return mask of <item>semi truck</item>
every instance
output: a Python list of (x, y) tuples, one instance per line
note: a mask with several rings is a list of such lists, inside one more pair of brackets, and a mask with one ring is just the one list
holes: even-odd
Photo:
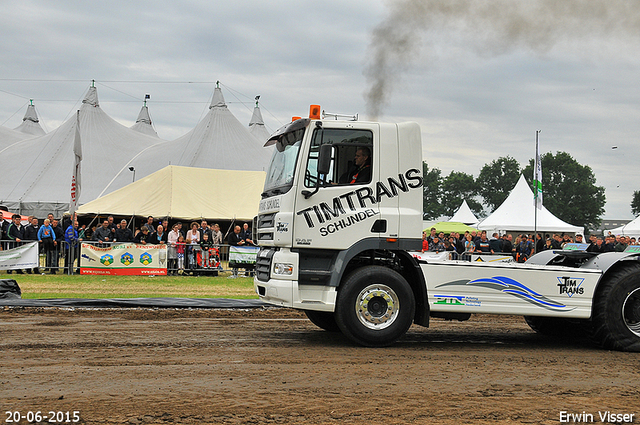
[(312, 323), (327, 331), (341, 332), (349, 339), (363, 346), (378, 347), (391, 345), (405, 334), (412, 324), (428, 327), (431, 318), (465, 321), (473, 314), (522, 315), (533, 330), (545, 335), (584, 334), (606, 349), (640, 352), (640, 252), (597, 253), (580, 250), (548, 250), (533, 255), (524, 263), (486, 262), (433, 259), (419, 255), (421, 249), (423, 190), (421, 129), (417, 123), (390, 123), (361, 121), (354, 117), (323, 114), (318, 105), (311, 105), (309, 118), (295, 119), (273, 133), (264, 146), (275, 146), (267, 173), (255, 230), (260, 248), (257, 255), (254, 287), (261, 300), (274, 305), (303, 310)]

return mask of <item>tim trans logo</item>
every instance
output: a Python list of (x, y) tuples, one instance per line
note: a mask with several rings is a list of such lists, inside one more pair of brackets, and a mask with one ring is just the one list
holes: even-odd
[(289, 231), (289, 223), (285, 223), (279, 222), (277, 224), (276, 231), (280, 233)]
[(570, 298), (575, 294), (581, 295), (584, 294), (584, 290), (581, 286), (584, 281), (584, 278), (558, 277), (557, 278), (559, 282), (557, 285), (559, 288), (559, 294), (567, 294)]

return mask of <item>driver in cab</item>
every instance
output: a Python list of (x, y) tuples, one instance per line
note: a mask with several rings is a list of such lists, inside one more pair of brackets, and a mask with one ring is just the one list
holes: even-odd
[(359, 147), (356, 152), (354, 160), (354, 163), (346, 173), (341, 176), (340, 181), (341, 184), (356, 184), (369, 182), (371, 179), (370, 148), (366, 147)]

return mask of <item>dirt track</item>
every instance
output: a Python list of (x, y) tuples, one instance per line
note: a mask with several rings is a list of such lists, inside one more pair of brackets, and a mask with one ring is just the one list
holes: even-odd
[(296, 311), (278, 309), (242, 311), (219, 310), (73, 309), (6, 308), (0, 311), (0, 397), (4, 424), (9, 410), (22, 412), (80, 411), (81, 423), (177, 424), (214, 423), (244, 424), (283, 423), (318, 424), (368, 423), (473, 424), (559, 424), (561, 411), (594, 414), (594, 423), (601, 423), (598, 411), (634, 414), (634, 423), (640, 423), (640, 354), (608, 352), (582, 342), (548, 340), (531, 332), (521, 317), (476, 316), (464, 323), (433, 320), (431, 328), (413, 327), (401, 341), (390, 348), (370, 349), (354, 346), (340, 335), (320, 331)]

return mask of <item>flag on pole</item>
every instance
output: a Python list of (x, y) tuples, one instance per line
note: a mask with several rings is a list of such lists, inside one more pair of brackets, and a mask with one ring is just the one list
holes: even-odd
[(78, 201), (80, 194), (80, 183), (81, 177), (80, 166), (82, 158), (82, 148), (80, 134), (79, 110), (78, 109), (77, 115), (73, 152), (74, 152), (74, 167), (72, 176), (71, 189), (70, 212), (73, 220), (78, 205)]
[(534, 204), (538, 209), (542, 209), (542, 181), (541, 160), (539, 150), (538, 137), (539, 131), (536, 131), (536, 152), (534, 172), (533, 180), (534, 192)]

